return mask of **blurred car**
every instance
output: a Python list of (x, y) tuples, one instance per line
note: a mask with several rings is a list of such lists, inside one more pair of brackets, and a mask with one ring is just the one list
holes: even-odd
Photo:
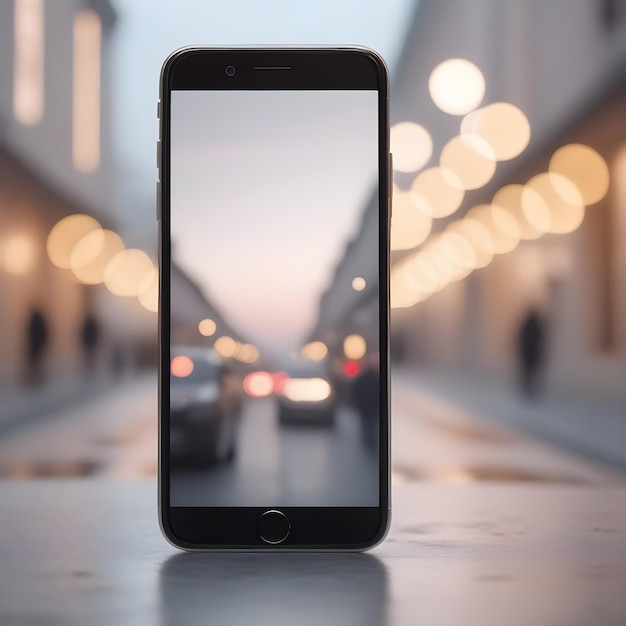
[(208, 466), (231, 460), (235, 455), (241, 411), (241, 386), (239, 381), (217, 353), (210, 348), (186, 347), (172, 347), (170, 366), (170, 451), (172, 463), (179, 466)]
[(336, 401), (336, 394), (330, 379), (323, 365), (318, 362), (298, 362), (291, 363), (280, 372), (275, 375), (275, 395), (278, 401), (279, 421), (284, 424), (289, 423), (311, 423), (327, 425), (332, 425), (335, 419)]

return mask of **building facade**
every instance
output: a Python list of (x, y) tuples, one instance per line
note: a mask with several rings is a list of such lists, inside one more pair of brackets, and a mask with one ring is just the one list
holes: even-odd
[[(412, 306), (392, 310), (392, 331), (397, 357), (406, 363), (477, 374), (497, 380), (515, 380), (518, 370), (520, 329), (530, 310), (536, 310), (543, 319), (548, 383), (557, 389), (623, 397), (626, 377), (626, 197), (626, 122), (623, 114), (626, 97), (626, 21), (622, 2), (585, 0), (432, 1), (421, 0), (408, 38), (392, 92), (392, 123), (411, 121), (426, 127), (433, 140), (433, 153), (427, 167), (437, 164), (443, 146), (458, 132), (461, 118), (438, 110), (428, 92), (428, 78), (436, 65), (449, 58), (465, 58), (477, 65), (484, 75), (486, 88), (482, 106), (499, 101), (511, 102), (525, 113), (531, 128), (530, 144), (518, 158), (499, 163), (491, 181), (479, 189), (467, 192), (459, 209), (450, 217), (432, 220), (435, 234), (479, 204), (490, 204), (498, 190), (509, 184), (526, 184), (534, 175), (545, 172), (556, 148), (571, 143), (582, 143), (596, 150), (608, 165), (610, 180), (607, 195), (587, 209), (581, 226), (569, 234), (548, 234), (532, 241), (522, 241), (511, 252), (494, 256), (493, 262)], [(396, 174), (398, 188), (408, 190), (414, 175)], [(392, 254), (392, 266), (403, 258), (405, 251)]]
[[(56, 222), (71, 213), (88, 213), (110, 228), (110, 204), (113, 185), (109, 101), (111, 92), (108, 59), (108, 51), (115, 15), (108, 0), (54, 2), (42, 0), (16, 0), (0, 3), (0, 295), (0, 386), (15, 386), (35, 376), (41, 380), (78, 374), (84, 364), (85, 341), (83, 330), (86, 320), (95, 311), (97, 294), (94, 289), (78, 283), (69, 271), (57, 268), (51, 262), (46, 251), (47, 236)], [(103, 340), (109, 332), (101, 322), (99, 336)]]

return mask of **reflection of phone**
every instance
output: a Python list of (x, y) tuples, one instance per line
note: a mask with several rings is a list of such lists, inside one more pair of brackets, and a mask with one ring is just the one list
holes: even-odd
[(181, 623), (181, 610), (184, 610), (186, 623), (206, 623), (208, 606), (210, 611), (210, 624), (296, 624), (300, 626), (338, 625), (345, 626), (381, 626), (388, 623), (388, 585), (386, 567), (377, 558), (368, 554), (238, 554), (203, 554), (196, 555), (176, 554), (162, 564), (159, 574), (159, 589), (161, 626), (174, 626)]
[(160, 101), (160, 181), (159, 204), (161, 263), (160, 335), (160, 519), (165, 536), (184, 549), (365, 549), (382, 540), (389, 524), (388, 381), (388, 226), (389, 182), (387, 72), (382, 58), (367, 49), (223, 49), (187, 48), (170, 55), (162, 69)]

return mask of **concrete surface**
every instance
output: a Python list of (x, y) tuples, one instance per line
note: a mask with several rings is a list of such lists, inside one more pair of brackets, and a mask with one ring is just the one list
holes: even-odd
[(179, 554), (160, 537), (156, 515), (156, 489), (153, 480), (126, 482), (104, 479), (0, 481), (0, 623), (6, 626), (29, 624), (135, 624), (157, 624), (354, 625), (403, 624), (471, 626), (475, 624), (600, 626), (626, 623), (626, 488), (622, 486), (485, 484), (454, 486), (420, 483), (399, 485), (394, 492), (394, 522), (387, 542), (367, 554)]

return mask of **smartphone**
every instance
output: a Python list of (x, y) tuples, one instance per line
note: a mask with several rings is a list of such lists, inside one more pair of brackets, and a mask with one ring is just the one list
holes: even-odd
[(187, 550), (364, 550), (384, 539), (390, 519), (389, 480), (389, 361), (388, 357), (390, 173), (388, 114), (388, 74), (381, 56), (365, 48), (275, 49), (221, 49), (194, 47), (173, 52), (162, 67), (158, 113), (160, 119), (158, 205), (160, 260), (159, 502), (161, 530), (172, 544)]

